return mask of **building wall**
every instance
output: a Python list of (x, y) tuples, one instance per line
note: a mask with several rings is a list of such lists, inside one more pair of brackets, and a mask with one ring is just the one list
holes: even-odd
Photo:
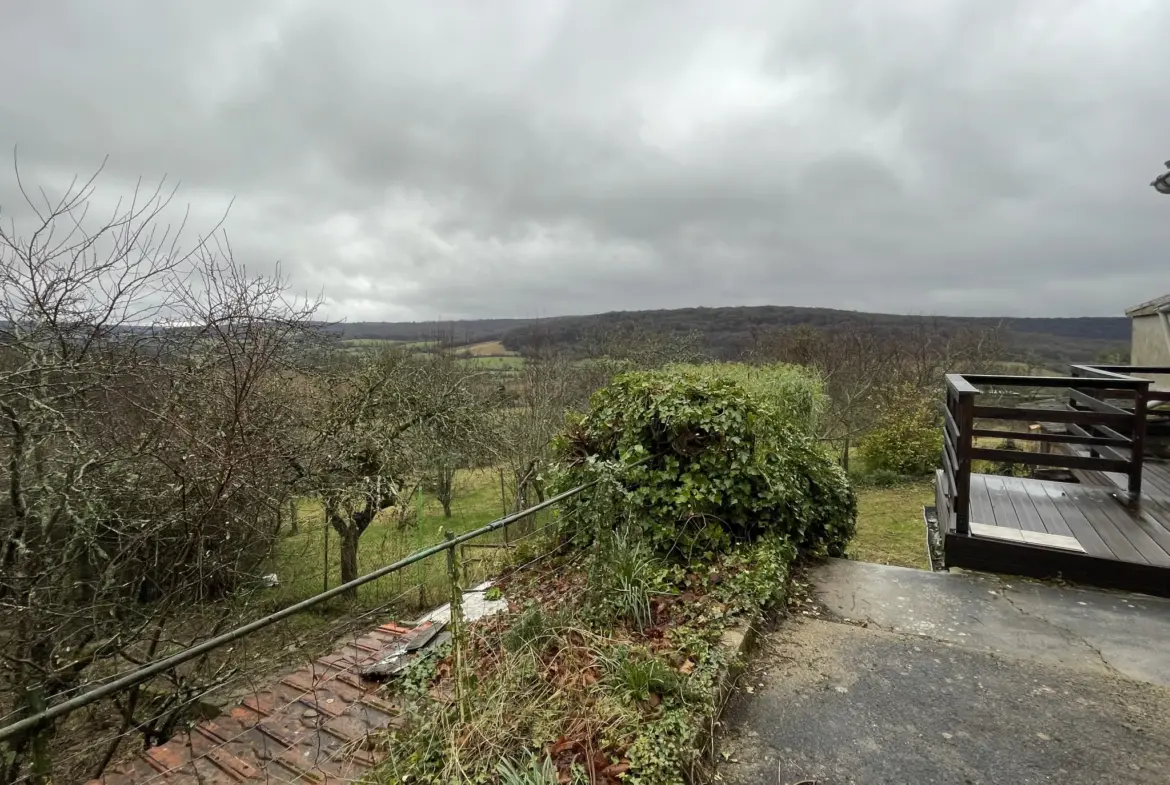
[[(1132, 331), (1131, 356), (1131, 365), (1170, 366), (1170, 346), (1158, 314), (1139, 316), (1131, 318)], [(1170, 389), (1170, 375), (1151, 376), (1157, 388)]]

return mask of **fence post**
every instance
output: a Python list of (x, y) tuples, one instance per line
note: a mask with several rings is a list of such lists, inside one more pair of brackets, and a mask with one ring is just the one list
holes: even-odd
[(957, 391), (957, 400), (956, 423), (959, 429), (959, 437), (955, 446), (957, 463), (955, 474), (956, 493), (955, 498), (956, 534), (967, 535), (969, 531), (970, 492), (972, 464), (971, 457), (972, 442), (974, 397), (972, 393), (965, 391)]
[(1147, 413), (1150, 382), (1146, 379), (1145, 383), (1135, 388), (1132, 437), (1128, 484), (1128, 495), (1130, 504), (1136, 507), (1140, 505), (1144, 464), (1144, 446), (1147, 424)]
[(322, 591), (328, 591), (329, 585), (329, 533), (331, 526), (327, 515), (324, 524), (323, 570), (323, 587)]
[[(455, 683), (455, 698), (459, 709), (461, 720), (465, 722), (469, 720), (469, 713), (466, 693), (464, 653), (465, 639), (465, 627), (462, 607), (463, 593), (459, 578), (459, 566), (456, 556), (456, 546), (452, 545), (447, 548), (447, 569), (451, 587), (450, 610), (450, 621), (452, 636)], [(444, 530), (444, 536), (449, 542), (456, 536), (449, 530)]]

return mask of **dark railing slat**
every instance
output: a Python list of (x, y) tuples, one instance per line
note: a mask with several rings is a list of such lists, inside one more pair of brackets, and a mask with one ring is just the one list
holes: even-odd
[(967, 380), (966, 376), (959, 374), (949, 373), (945, 376), (947, 385), (957, 393), (973, 395), (977, 394), (981, 391)]
[(1071, 399), (1084, 406), (1098, 412), (1113, 414), (1118, 414), (1131, 417), (1132, 413), (1128, 411), (1098, 398), (1096, 398), (1076, 389), (1070, 388), (1068, 392)]
[(1071, 367), (1110, 373), (1120, 375), (1128, 375), (1144, 373), (1161, 374), (1170, 374), (1170, 366), (1123, 365), (1080, 365)]
[(987, 385), (1001, 387), (1038, 387), (1061, 388), (1069, 387), (1071, 382), (1075, 382), (1075, 386), (1079, 387), (1099, 389), (1129, 389), (1140, 387), (1146, 380), (1117, 375), (1106, 378), (1082, 377), (1075, 378), (1060, 376), (1030, 376), (1008, 375), (974, 374), (960, 376), (979, 393), (977, 385)]
[(945, 449), (942, 456), (943, 466), (943, 476), (947, 483), (946, 493), (948, 501), (953, 505), (953, 501), (956, 494), (956, 486), (955, 469), (951, 457)]
[(1095, 424), (1089, 425), (1098, 433), (1094, 433), (1076, 424), (1069, 424), (1068, 429), (1079, 437), (1088, 438), (1106, 438), (1112, 441), (1117, 440), (1122, 440), (1126, 442), (1123, 446), (1128, 446), (1132, 444), (1132, 439), (1117, 431), (1105, 425)]
[(1132, 421), (1133, 416), (1129, 414), (1116, 414), (1092, 411), (1083, 411), (1064, 409), (1046, 409), (1030, 407), (984, 406), (978, 405), (973, 408), (974, 418), (979, 419), (988, 419), (1027, 422), (1073, 423), (1092, 425), (1113, 425), (1125, 427)]
[(971, 458), (1006, 463), (1012, 463), (1036, 466), (1048, 466), (1060, 468), (1116, 472), (1128, 474), (1131, 462), (1125, 460), (1063, 455), (1052, 453), (1043, 454), (1020, 451), (982, 448), (973, 448), (971, 452)]
[(957, 440), (960, 434), (959, 428), (954, 419), (954, 418), (949, 409), (944, 408), (943, 412), (944, 416), (944, 426), (951, 437)]
[(1131, 440), (1120, 435), (1116, 438), (1087, 435), (1078, 435), (1016, 431), (1005, 431), (977, 428), (972, 431), (974, 436), (1051, 443), (1071, 444), (1075, 445), (1127, 447), (1131, 444)]

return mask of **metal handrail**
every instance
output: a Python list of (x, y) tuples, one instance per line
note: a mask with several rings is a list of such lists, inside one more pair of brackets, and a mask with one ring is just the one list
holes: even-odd
[[(204, 641), (167, 657), (144, 665), (90, 691), (76, 696), (9, 725), (0, 728), (0, 742), (8, 739), (116, 693), (144, 682), (168, 670), (326, 601), (430, 557), (497, 530), (556, 504), (598, 484), (599, 480), (594, 480), (559, 494), (533, 506), (496, 520), (476, 529), (416, 552), (397, 561), (268, 615)], [(636, 466), (648, 460), (647, 458), (631, 465)]]

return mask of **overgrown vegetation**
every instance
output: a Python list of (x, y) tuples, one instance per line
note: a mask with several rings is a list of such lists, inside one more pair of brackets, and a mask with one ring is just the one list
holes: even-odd
[(569, 546), (554, 566), (512, 577), (502, 586), (515, 612), (474, 626), (462, 662), (473, 679), (468, 689), (451, 660), (428, 669), (429, 695), (414, 704), (414, 721), (391, 740), (384, 776), (398, 782), (485, 782), (676, 783), (685, 781), (702, 759), (698, 741), (715, 714), (716, 678), (729, 666), (730, 651), (718, 643), (727, 624), (749, 621), (784, 595), (789, 566), (801, 550), (841, 552), (853, 531), (856, 502), (841, 469), (818, 450), (812, 436), (820, 395), (817, 380), (794, 368), (701, 368), (673, 366), (660, 371), (624, 373), (592, 397), (590, 412), (572, 421), (557, 447), (563, 466), (554, 483), (563, 487), (597, 479), (597, 484), (564, 508), (564, 523), (556, 537)]
[[(663, 553), (694, 558), (769, 534), (780, 534), (802, 548), (839, 554), (853, 529), (857, 503), (841, 468), (822, 452), (811, 433), (820, 394), (816, 379), (791, 366), (751, 370), (732, 366), (673, 366), (664, 371), (623, 374), (594, 396), (590, 413), (572, 422), (558, 449), (566, 467), (559, 481), (565, 487), (596, 479), (608, 484), (616, 496), (615, 508), (580, 510), (582, 525), (630, 525), (652, 546)], [(615, 465), (624, 466), (620, 480), (610, 473)]]
[(875, 472), (889, 472), (902, 475), (919, 476), (929, 474), (937, 467), (942, 449), (943, 435), (940, 412), (934, 396), (911, 385), (905, 383), (884, 399), (878, 409), (877, 424), (864, 436), (859, 445), (859, 452), (868, 470)]
[[(461, 708), (456, 699), (452, 658), (429, 658), (414, 664), (398, 688), (398, 699), (407, 703), (410, 723), (387, 740), (389, 757), (377, 775), (383, 781), (437, 783), (682, 783), (703, 762), (700, 742), (715, 713), (716, 679), (730, 665), (731, 651), (719, 644), (724, 628), (750, 620), (768, 604), (782, 598), (793, 550), (786, 544), (771, 538), (684, 570), (670, 567), (664, 562), (637, 568), (654, 570), (654, 590), (647, 613), (621, 602), (598, 608), (590, 582), (617, 580), (589, 549), (577, 550), (538, 570), (519, 573), (502, 585), (513, 612), (481, 622), (471, 628), (465, 667), (476, 676)], [(613, 566), (620, 574), (628, 564)]]

